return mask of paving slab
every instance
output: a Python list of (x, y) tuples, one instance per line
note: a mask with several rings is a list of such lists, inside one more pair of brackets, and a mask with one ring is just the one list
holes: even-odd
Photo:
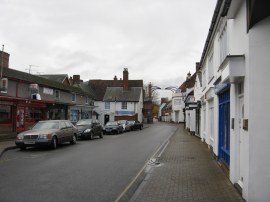
[(216, 160), (212, 158), (210, 151), (205, 144), (200, 139), (193, 135), (191, 135), (184, 129), (184, 125), (180, 124), (176, 133), (172, 137), (168, 145), (158, 160), (160, 165), (152, 168), (148, 173), (129, 201), (136, 202), (156, 202), (173, 201), (181, 202), (179, 201), (188, 202), (193, 201), (208, 202), (220, 202), (226, 201), (230, 202), (237, 201), (244, 201), (241, 196), (229, 180), (218, 164)]

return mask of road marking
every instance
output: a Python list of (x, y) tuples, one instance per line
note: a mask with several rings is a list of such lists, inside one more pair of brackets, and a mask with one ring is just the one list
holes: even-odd
[[(149, 158), (147, 161), (135, 177), (128, 185), (123, 191), (117, 198), (115, 201), (115, 202), (119, 202), (120, 200), (126, 193), (134, 183), (140, 175), (146, 168), (148, 166)], [(175, 130), (159, 147), (154, 153), (151, 157), (150, 159), (154, 158), (158, 153), (161, 149), (161, 151), (158, 156), (159, 158), (165, 150), (165, 149), (168, 145), (169, 144), (169, 140), (173, 134), (176, 134), (174, 133), (178, 130)]]

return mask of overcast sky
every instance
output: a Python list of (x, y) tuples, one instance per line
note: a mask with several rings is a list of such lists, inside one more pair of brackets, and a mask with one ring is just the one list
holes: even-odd
[(195, 68), (195, 63), (200, 61), (201, 56), (216, 3), (216, 0), (42, 0), (1, 0), (0, 7), (0, 43), (5, 45), (5, 52), (10, 53), (10, 68), (28, 72), (29, 66), (33, 64), (31, 74), (67, 74), (71, 76), (78, 73), (84, 81), (91, 79), (113, 79), (114, 75), (121, 79), (123, 68), (129, 68), (129, 79), (143, 79), (145, 84), (151, 82), (161, 87), (172, 86), (180, 86), (189, 71), (194, 74)]

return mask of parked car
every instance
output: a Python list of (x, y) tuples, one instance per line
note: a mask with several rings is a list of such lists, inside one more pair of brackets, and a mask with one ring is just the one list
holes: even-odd
[(128, 121), (128, 124), (126, 126), (126, 130), (128, 131), (140, 129), (141, 131), (143, 128), (143, 123), (142, 123), (138, 121)]
[(85, 138), (92, 139), (96, 136), (103, 138), (103, 129), (99, 121), (98, 120), (90, 119), (82, 119), (78, 121), (75, 126), (78, 130), (78, 138), (83, 139), (87, 139)]
[(107, 122), (105, 126), (104, 127), (103, 132), (104, 134), (117, 133), (115, 134), (123, 133), (123, 126), (117, 121), (110, 121), (112, 122)]
[(16, 138), (15, 143), (18, 147), (22, 149), (22, 150), (28, 148), (26, 147), (48, 146), (52, 148), (52, 149), (56, 149), (58, 144), (66, 142), (70, 142), (70, 144), (76, 144), (78, 130), (76, 128), (69, 120), (48, 120), (46, 121), (40, 121), (38, 122), (29, 130), (19, 133)]
[(125, 130), (127, 123), (128, 125), (128, 121), (126, 120), (118, 120), (118, 121), (123, 127), (123, 131), (126, 131), (126, 128)]

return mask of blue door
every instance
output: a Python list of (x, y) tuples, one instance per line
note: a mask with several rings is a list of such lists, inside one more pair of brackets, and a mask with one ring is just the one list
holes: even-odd
[(219, 150), (218, 159), (224, 163), (229, 169), (230, 159), (230, 88), (228, 87), (218, 94), (219, 100)]

